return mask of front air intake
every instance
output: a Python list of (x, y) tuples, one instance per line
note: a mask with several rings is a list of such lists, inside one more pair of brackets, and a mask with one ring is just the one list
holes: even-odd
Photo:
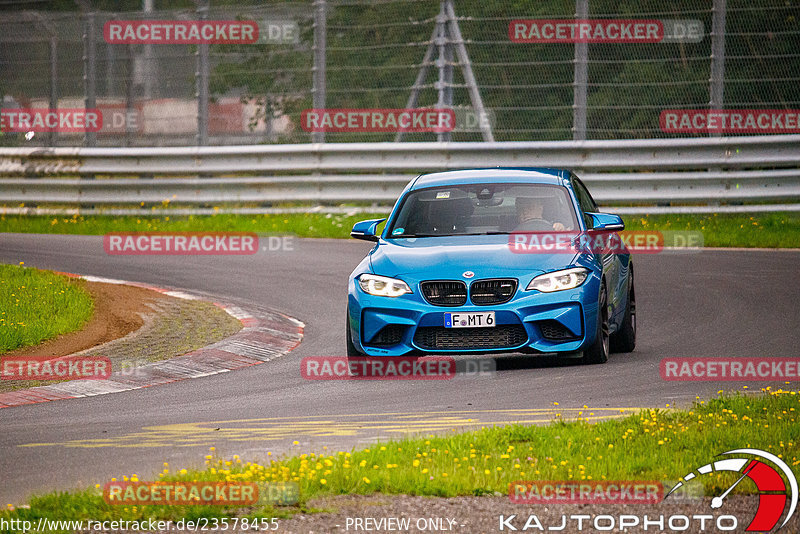
[(490, 279), (474, 281), (470, 287), (470, 298), (473, 304), (478, 305), (489, 305), (502, 304), (512, 299), (515, 293), (517, 286), (517, 279)]
[(420, 284), (421, 291), (424, 297), (429, 303), (439, 306), (460, 306), (465, 304), (467, 300), (467, 287), (465, 283), (461, 281), (448, 281), (425, 281)]

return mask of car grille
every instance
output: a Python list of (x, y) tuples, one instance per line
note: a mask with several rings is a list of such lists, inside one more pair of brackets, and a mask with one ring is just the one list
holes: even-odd
[(467, 288), (465, 283), (460, 281), (425, 281), (420, 284), (422, 294), (429, 303), (440, 306), (459, 306), (465, 304), (467, 300)]
[(526, 329), (521, 325), (516, 324), (512, 325), (498, 325), (492, 328), (464, 328), (418, 327), (414, 337), (415, 344), (422, 349), (487, 349), (510, 348), (521, 346), (528, 340)]
[(366, 345), (373, 346), (390, 346), (398, 344), (402, 341), (402, 337), (407, 327), (402, 325), (387, 325), (380, 330)]
[(509, 301), (513, 296), (517, 287), (517, 279), (491, 279), (489, 280), (479, 280), (472, 283), (470, 287), (470, 298), (473, 304), (478, 305), (484, 305), (501, 304)]
[(547, 340), (559, 341), (579, 339), (575, 335), (559, 322), (554, 320), (540, 321), (539, 326), (543, 336)]

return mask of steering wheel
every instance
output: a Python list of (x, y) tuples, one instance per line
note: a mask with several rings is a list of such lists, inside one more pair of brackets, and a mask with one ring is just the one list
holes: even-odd
[(530, 219), (519, 224), (513, 231), (553, 231), (553, 223), (543, 219)]

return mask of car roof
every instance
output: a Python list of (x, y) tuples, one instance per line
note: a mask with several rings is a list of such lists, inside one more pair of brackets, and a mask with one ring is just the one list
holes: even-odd
[(569, 170), (549, 168), (507, 168), (495, 167), (493, 168), (454, 170), (421, 175), (415, 180), (410, 188), (412, 190), (431, 187), (451, 185), (482, 183), (487, 182), (526, 183), (560, 185), (565, 185), (564, 181), (569, 178)]

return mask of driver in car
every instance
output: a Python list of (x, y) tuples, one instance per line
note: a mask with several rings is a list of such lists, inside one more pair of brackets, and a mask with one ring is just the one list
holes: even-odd
[(519, 223), (514, 231), (545, 231), (549, 228), (555, 231), (563, 231), (567, 229), (563, 223), (549, 221), (543, 218), (544, 204), (546, 199), (542, 198), (522, 197), (517, 197), (515, 204)]

